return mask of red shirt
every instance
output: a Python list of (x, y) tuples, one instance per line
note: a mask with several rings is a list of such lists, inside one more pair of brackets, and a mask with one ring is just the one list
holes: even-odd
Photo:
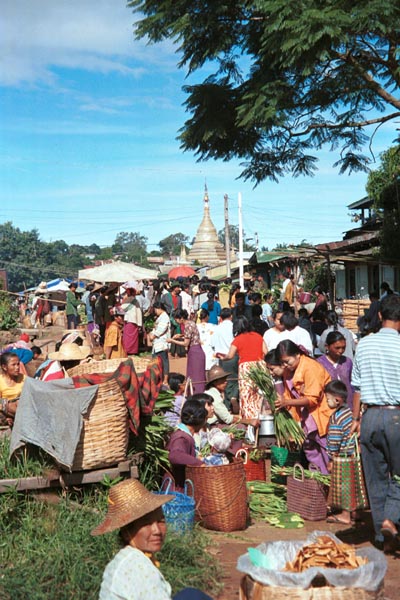
[(242, 333), (233, 339), (232, 345), (236, 346), (239, 359), (239, 364), (246, 362), (252, 362), (261, 360), (264, 358), (263, 347), (263, 337), (259, 334), (255, 332)]

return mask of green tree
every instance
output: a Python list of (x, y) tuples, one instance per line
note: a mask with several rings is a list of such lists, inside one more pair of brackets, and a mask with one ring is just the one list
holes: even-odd
[(116, 237), (115, 241), (112, 247), (112, 251), (116, 254), (119, 254), (122, 260), (133, 262), (137, 264), (143, 265), (147, 264), (147, 245), (148, 239), (137, 232), (120, 232)]
[(382, 219), (382, 224), (380, 234), (380, 252), (383, 258), (391, 258), (400, 259), (400, 238), (399, 234), (400, 224), (400, 147), (393, 147), (382, 153), (380, 167), (369, 174), (367, 183), (366, 190), (370, 198), (373, 199), (376, 212)]
[[(239, 227), (236, 225), (229, 225), (229, 231), (230, 247), (238, 250), (239, 246)], [(255, 251), (255, 244), (249, 244), (246, 237), (245, 232), (243, 232), (243, 251)], [(218, 238), (221, 243), (225, 246), (225, 229), (218, 230)]]
[(179, 135), (183, 149), (195, 152), (199, 159), (220, 158), (228, 160), (234, 157), (244, 160), (242, 176), (258, 183), (268, 178), (275, 180), (286, 173), (310, 175), (317, 169), (317, 152), (325, 146), (338, 152), (337, 165), (342, 173), (368, 169), (369, 158), (361, 152), (374, 127), (400, 116), (399, 85), (400, 3), (396, 0), (260, 0), (250, 2), (243, 0), (226, 0), (222, 2), (206, 0), (131, 0), (128, 5), (141, 15), (136, 27), (136, 36), (155, 42), (171, 38), (178, 44), (181, 55), (180, 67), (186, 66), (189, 75), (206, 67), (205, 81), (184, 87), (187, 94), (186, 107), (191, 116), (185, 123)]
[(175, 233), (177, 234), (172, 234), (161, 240), (158, 245), (159, 245), (161, 252), (163, 256), (178, 255), (180, 254), (182, 246), (185, 246), (186, 250), (189, 250), (187, 245), (189, 241), (189, 237), (181, 233)]

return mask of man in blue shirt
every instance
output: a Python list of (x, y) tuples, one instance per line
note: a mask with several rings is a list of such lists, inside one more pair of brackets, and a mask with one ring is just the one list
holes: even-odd
[(370, 334), (359, 341), (355, 356), (352, 377), (352, 384), (355, 389), (353, 400), (353, 431), (357, 431), (359, 426), (361, 402), (363, 407), (360, 439), (362, 451), (362, 460), (375, 532), (375, 541), (378, 546), (382, 546), (387, 553), (393, 552), (399, 548), (400, 506), (400, 338), (400, 296), (391, 293), (382, 301), (380, 313), (382, 326), (378, 333)]

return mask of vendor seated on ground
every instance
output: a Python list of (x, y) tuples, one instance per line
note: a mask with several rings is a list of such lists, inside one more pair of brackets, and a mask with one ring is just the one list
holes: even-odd
[[(161, 506), (174, 499), (174, 495), (159, 495), (151, 493), (138, 480), (128, 479), (111, 487), (109, 494), (108, 511), (103, 522), (90, 533), (95, 536), (119, 530), (123, 547), (106, 567), (104, 573), (100, 591), (99, 600), (172, 600), (171, 585), (164, 579), (154, 555), (162, 549), (167, 527)], [(209, 596), (198, 590), (186, 588), (174, 596), (174, 600), (212, 600)]]
[(205, 463), (197, 457), (199, 450), (196, 446), (194, 435), (204, 427), (207, 417), (207, 411), (204, 405), (200, 401), (188, 399), (184, 404), (181, 413), (181, 421), (176, 430), (172, 433), (169, 441), (167, 445), (167, 449), (169, 453), (169, 459), (171, 466), (171, 473), (175, 483), (175, 489), (178, 491), (184, 491), (185, 475), (185, 469), (186, 465), (201, 466)]
[(213, 402), (214, 414), (206, 420), (209, 426), (222, 425), (230, 425), (236, 423), (240, 423), (248, 425), (257, 426), (259, 422), (257, 419), (247, 419), (243, 418), (239, 415), (232, 414), (226, 407), (224, 400), (224, 393), (227, 386), (227, 379), (230, 374), (226, 372), (219, 366), (215, 366), (209, 369), (205, 393), (213, 398)]
[(48, 355), (49, 360), (44, 362), (37, 374), (37, 377), (43, 381), (49, 381), (69, 377), (68, 370), (84, 362), (88, 362), (92, 352), (91, 348), (87, 346), (80, 346), (75, 343), (69, 343), (67, 344), (62, 344), (58, 350)]
[(21, 394), (24, 383), (27, 377), (20, 372), (20, 361), (17, 355), (10, 352), (5, 352), (0, 357), (0, 366), (1, 370), (0, 377), (0, 425), (5, 425), (12, 426), (17, 408), (18, 404), (18, 400)]

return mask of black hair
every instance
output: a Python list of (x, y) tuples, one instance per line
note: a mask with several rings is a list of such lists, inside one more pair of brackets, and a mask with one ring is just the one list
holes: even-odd
[(254, 304), (251, 306), (251, 310), (252, 316), (253, 318), (257, 317), (261, 317), (263, 310), (260, 304)]
[(307, 309), (303, 307), (298, 310), (298, 316), (303, 318), (307, 318), (309, 317), (309, 313)]
[(278, 311), (281, 312), (286, 312), (290, 311), (290, 303), (284, 300), (278, 303)]
[(373, 299), (378, 300), (380, 296), (378, 291), (377, 290), (373, 290), (369, 292), (369, 297), (371, 301)]
[(332, 380), (325, 386), (324, 391), (326, 395), (328, 393), (334, 396), (338, 396), (345, 402), (347, 401), (348, 393), (346, 386), (343, 381), (337, 380)]
[(209, 316), (209, 311), (206, 309), (201, 309), (199, 315), (200, 320), (202, 320)]
[(274, 350), (271, 350), (265, 355), (264, 360), (267, 365), (269, 364), (272, 365), (276, 366), (280, 366), (280, 361), (277, 355), (276, 349), (272, 349)]
[[(186, 319), (187, 317), (187, 311), (185, 311), (182, 309), (177, 309), (173, 311), (172, 310), (171, 316), (175, 319), (182, 319), (180, 318)], [(186, 312), (186, 317), (185, 315)]]
[(256, 303), (257, 299), (260, 303), (262, 299), (262, 298), (261, 294), (257, 292), (253, 292), (255, 293), (252, 293), (251, 297), (254, 303)]
[(328, 346), (335, 343), (339, 341), (346, 341), (344, 335), (339, 331), (336, 330), (329, 332), (326, 338), (325, 343)]
[(42, 351), (40, 347), (36, 346), (31, 346), (31, 348), (30, 348), (33, 354), (35, 355), (35, 354), (39, 356), (40, 355), (42, 354)]
[(338, 329), (338, 321), (339, 321), (337, 313), (333, 310), (331, 310), (326, 313), (326, 317), (325, 318), (327, 322), (330, 326), (334, 326), (333, 327), (336, 332)]
[(387, 320), (396, 321), (400, 321), (400, 297), (396, 294), (390, 294), (382, 300), (381, 305), (381, 310), (380, 310), (383, 321)]
[(224, 320), (230, 318), (232, 315), (232, 310), (229, 308), (223, 308), (220, 314), (221, 320)]
[(167, 310), (167, 308), (165, 304), (162, 300), (156, 300), (153, 304), (153, 308), (156, 309), (156, 308), (165, 311)]
[(285, 311), (282, 315), (280, 319), (280, 323), (285, 327), (285, 329), (290, 331), (294, 329), (298, 324), (298, 320), (293, 314), (293, 313), (289, 311)]
[(194, 400), (201, 403), (202, 405), (209, 404), (213, 404), (214, 400), (214, 398), (210, 395), (205, 392), (201, 393), (198, 393), (193, 395), (188, 399), (190, 400)]
[(313, 292), (315, 293), (322, 294), (324, 293), (321, 287), (321, 286), (318, 285), (314, 287)]
[(273, 297), (273, 294), (269, 293), (265, 293), (267, 294), (264, 294), (263, 298), (266, 302), (267, 301), (272, 297)]
[(281, 341), (276, 348), (277, 357), (281, 362), (282, 356), (286, 355), (291, 357), (299, 354), (304, 355), (305, 353), (300, 347), (291, 340), (287, 339)]
[(233, 336), (235, 337), (243, 333), (246, 333), (251, 331), (251, 327), (249, 322), (247, 318), (245, 317), (240, 317), (234, 321), (233, 324), (232, 333), (233, 331)]
[(179, 391), (179, 387), (183, 384), (185, 380), (185, 376), (183, 374), (174, 372), (170, 372), (168, 376), (168, 383), (169, 387), (172, 391), (176, 393)]
[(382, 282), (380, 286), (380, 289), (386, 292), (388, 293), (386, 294), (393, 294), (393, 290), (391, 289), (389, 284), (386, 282)]
[(185, 425), (200, 426), (204, 424), (207, 418), (208, 414), (204, 404), (195, 399), (191, 398), (186, 401), (183, 406), (181, 412), (181, 422)]
[(214, 293), (210, 291), (207, 294), (208, 301), (207, 304), (207, 308), (208, 312), (209, 312), (213, 311), (214, 307)]
[(312, 317), (314, 321), (316, 320), (320, 321), (324, 321), (326, 316), (326, 311), (321, 307), (316, 307), (313, 311), (312, 313)]
[(0, 357), (0, 366), (2, 367), (6, 367), (12, 358), (19, 358), (16, 353), (10, 352), (4, 352)]

